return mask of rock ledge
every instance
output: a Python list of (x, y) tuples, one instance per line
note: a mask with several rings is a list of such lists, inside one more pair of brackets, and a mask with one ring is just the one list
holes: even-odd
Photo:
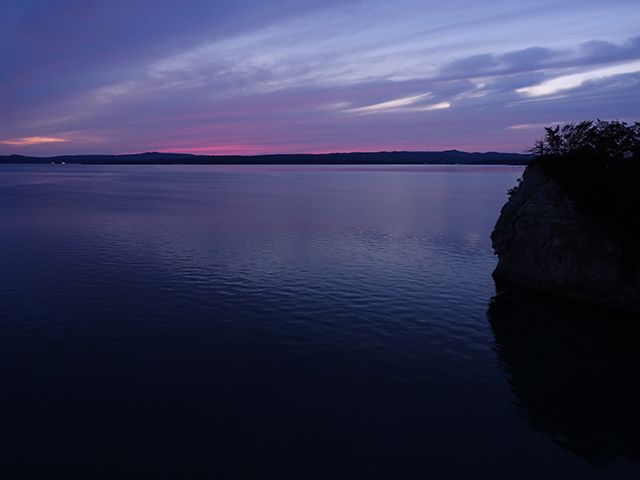
[(494, 250), (499, 260), (493, 275), (497, 283), (504, 282), (539, 291), (548, 292), (581, 301), (633, 312), (640, 314), (640, 267), (626, 262), (625, 247), (629, 241), (620, 231), (614, 232), (606, 228), (595, 218), (579, 210), (557, 182), (546, 174), (539, 165), (531, 164), (525, 170), (522, 181), (503, 208), (491, 237)]

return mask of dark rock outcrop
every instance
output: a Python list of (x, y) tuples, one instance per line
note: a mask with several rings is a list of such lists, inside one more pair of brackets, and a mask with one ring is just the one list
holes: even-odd
[(505, 282), (536, 290), (557, 294), (581, 301), (633, 312), (640, 314), (640, 268), (635, 255), (629, 255), (630, 248), (637, 252), (640, 245), (635, 245), (623, 228), (610, 229), (601, 220), (579, 208), (558, 182), (535, 162), (527, 167), (520, 184), (512, 193), (509, 200), (504, 206), (491, 237), (494, 250), (500, 259), (493, 275), (497, 283)]

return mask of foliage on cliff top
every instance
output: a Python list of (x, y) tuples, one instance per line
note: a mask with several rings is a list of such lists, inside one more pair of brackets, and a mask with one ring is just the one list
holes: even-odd
[(531, 151), (539, 158), (562, 158), (567, 159), (573, 157), (596, 158), (601, 166), (609, 162), (622, 162), (636, 158), (640, 158), (640, 121), (630, 125), (624, 122), (598, 120), (567, 124), (563, 126), (546, 127), (544, 137), (537, 141)]
[(640, 205), (640, 123), (629, 124), (617, 121), (611, 122), (596, 120), (545, 128), (546, 135), (537, 142), (531, 151), (536, 155), (532, 163), (539, 166), (562, 186), (579, 208), (603, 220), (609, 227), (640, 232), (640, 215), (637, 210)]

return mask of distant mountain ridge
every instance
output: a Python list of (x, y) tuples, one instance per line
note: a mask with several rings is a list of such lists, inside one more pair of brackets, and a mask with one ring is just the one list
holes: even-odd
[(175, 153), (149, 152), (137, 154), (109, 155), (70, 155), (47, 157), (12, 155), (0, 156), (0, 164), (36, 164), (57, 163), (107, 165), (164, 165), (171, 164), (194, 165), (250, 165), (254, 164), (311, 165), (347, 165), (351, 164), (374, 165), (388, 164), (393, 165), (443, 164), (527, 165), (532, 156), (527, 154), (492, 152), (466, 152), (455, 150), (445, 151), (422, 151), (360, 152), (317, 154), (273, 154), (245, 156), (241, 155), (198, 155)]

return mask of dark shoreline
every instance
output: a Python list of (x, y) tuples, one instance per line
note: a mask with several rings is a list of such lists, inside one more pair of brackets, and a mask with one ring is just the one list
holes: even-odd
[(525, 154), (492, 152), (482, 153), (472, 153), (453, 150), (438, 152), (365, 152), (318, 154), (280, 154), (247, 156), (235, 155), (213, 156), (150, 152), (152, 153), (116, 155), (70, 155), (47, 157), (12, 155), (0, 156), (0, 164), (49, 164), (54, 163), (100, 165), (426, 165), (449, 165), (453, 164), (472, 165), (527, 165), (532, 156)]

